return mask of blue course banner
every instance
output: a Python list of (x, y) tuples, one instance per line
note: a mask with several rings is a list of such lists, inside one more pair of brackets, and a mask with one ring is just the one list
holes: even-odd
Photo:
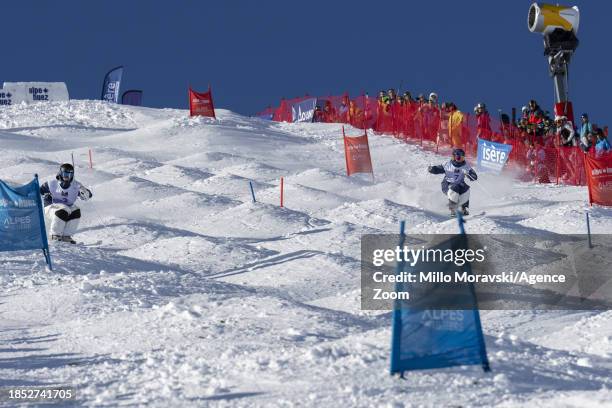
[(502, 171), (504, 166), (507, 161), (512, 150), (512, 146), (507, 144), (497, 143), (481, 139), (478, 139), (478, 143), (477, 166), (479, 170), (486, 172), (492, 172), (498, 174)]
[(120, 66), (113, 69), (107, 73), (104, 80), (101, 99), (107, 101), (117, 103), (119, 99), (119, 92), (121, 80), (123, 72), (123, 68), (124, 67)]
[(26, 185), (18, 186), (10, 185), (0, 179), (0, 251), (12, 251), (42, 249), (47, 262), (51, 267), (41, 200), (40, 196), (38, 177)]
[(310, 98), (292, 105), (292, 122), (313, 122), (314, 113), (317, 102), (317, 98)]
[[(490, 371), (473, 284), (455, 285), (453, 296), (463, 297), (465, 303), (473, 305), (471, 310), (440, 310), (405, 307), (398, 301), (393, 312), (391, 364), (391, 373), (401, 373), (410, 370), (430, 369), (466, 365), (481, 365), (485, 371)], [(457, 267), (449, 262), (440, 261), (422, 263), (413, 265), (400, 261), (397, 266), (397, 273), (405, 272), (420, 273), (416, 270), (425, 267), (429, 270), (441, 271), (445, 274)], [(467, 248), (465, 235), (461, 226), (462, 234), (436, 246), (435, 250), (461, 250)], [(426, 288), (427, 293), (422, 293), (422, 298), (440, 296), (439, 291), (445, 287), (439, 283)], [(396, 283), (396, 290), (400, 292), (408, 288), (411, 284), (407, 283)], [(404, 224), (402, 224), (399, 248), (404, 248)], [(465, 267), (471, 276), (471, 268), (467, 263)]]

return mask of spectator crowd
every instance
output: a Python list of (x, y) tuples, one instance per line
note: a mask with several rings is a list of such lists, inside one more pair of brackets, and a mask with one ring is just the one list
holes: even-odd
[[(566, 115), (551, 116), (549, 112), (542, 109), (534, 99), (522, 108), (518, 118), (513, 112), (512, 117), (500, 110), (496, 117), (492, 117), (484, 103), (479, 103), (474, 107), (473, 114), (460, 111), (454, 102), (440, 102), (437, 93), (431, 92), (427, 97), (420, 93), (415, 99), (409, 91), (401, 93), (393, 89), (380, 91), (375, 99), (366, 94), (352, 99), (347, 95), (318, 98), (313, 117), (313, 122), (334, 123), (348, 123), (359, 128), (370, 128), (379, 133), (391, 134), (402, 139), (418, 140), (424, 146), (463, 148), (469, 153), (475, 154), (478, 138), (513, 145), (513, 160), (523, 166), (528, 177), (540, 182), (550, 182), (555, 175), (557, 180), (574, 184), (584, 183), (583, 176), (579, 175), (577, 169), (582, 168), (584, 159), (577, 153), (592, 154), (598, 156), (611, 150), (607, 128), (591, 122), (587, 113), (581, 114), (578, 126), (570, 121)], [(282, 101), (280, 107), (270, 111), (274, 121), (291, 121), (290, 105), (307, 97), (289, 101)]]

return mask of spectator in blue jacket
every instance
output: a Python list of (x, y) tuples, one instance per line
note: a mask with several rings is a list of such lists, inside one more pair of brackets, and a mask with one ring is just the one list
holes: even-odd
[(588, 135), (593, 133), (593, 127), (589, 120), (587, 112), (581, 115), (581, 123), (579, 140), (579, 144), (582, 149), (586, 152), (590, 147)]
[(610, 151), (612, 148), (608, 140), (603, 131), (604, 130), (598, 129), (597, 132), (597, 141), (595, 145), (595, 150), (597, 155)]

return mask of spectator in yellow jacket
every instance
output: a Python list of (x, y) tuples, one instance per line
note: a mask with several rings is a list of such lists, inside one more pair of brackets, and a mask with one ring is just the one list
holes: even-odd
[(453, 148), (463, 148), (463, 140), (462, 135), (464, 114), (458, 110), (455, 104), (451, 102), (450, 105), (450, 111), (448, 121), (448, 131), (450, 140)]

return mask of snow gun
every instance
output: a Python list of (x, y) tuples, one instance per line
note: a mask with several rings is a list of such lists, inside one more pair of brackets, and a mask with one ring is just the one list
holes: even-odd
[(554, 82), (555, 100), (555, 115), (565, 116), (574, 124), (572, 104), (569, 100), (568, 69), (571, 57), (579, 45), (579, 41), (576, 35), (579, 27), (580, 13), (577, 6), (572, 7), (539, 3), (534, 3), (529, 7), (528, 20), (528, 28), (531, 32), (540, 33), (544, 36), (544, 54), (548, 57), (549, 71)]

